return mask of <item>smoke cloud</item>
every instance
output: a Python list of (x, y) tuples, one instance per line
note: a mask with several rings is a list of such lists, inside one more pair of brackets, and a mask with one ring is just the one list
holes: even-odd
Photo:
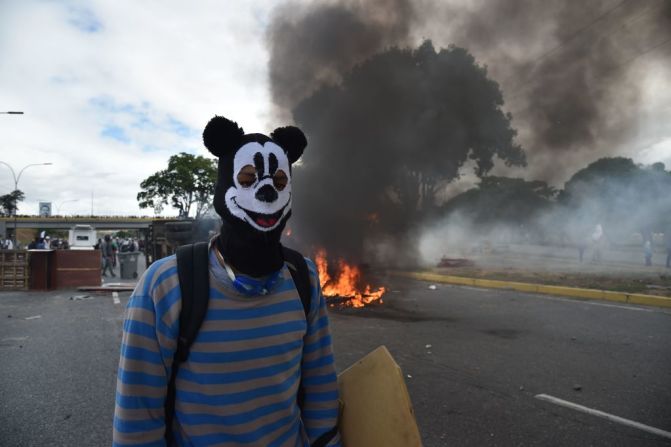
[(355, 65), (390, 46), (407, 44), (415, 15), (415, 8), (409, 0), (384, 0), (360, 1), (351, 0), (338, 2), (317, 2), (309, 4), (291, 2), (277, 8), (267, 36), (270, 53), (269, 72), (272, 98), (280, 113), (290, 113), (295, 106), (322, 85), (336, 83)]
[[(436, 105), (419, 114), (415, 99), (420, 93), (398, 54), (422, 51), (424, 39), (431, 39), (439, 54), (452, 43), (472, 53), (489, 78), (499, 83), (503, 96), (496, 102), (500, 108), (512, 113), (514, 130), (506, 131), (513, 148), (518, 142), (524, 147), (528, 167), (521, 171), (524, 156), (496, 154), (492, 173), (499, 175), (519, 174), (560, 186), (573, 173), (602, 156), (632, 155), (626, 144), (637, 137), (644, 75), (648, 69), (668, 70), (671, 53), (671, 2), (664, 0), (636, 1), (550, 2), (499, 0), (461, 1), (404, 0), (336, 1), (285, 4), (276, 9), (267, 37), (270, 54), (270, 87), (279, 120), (310, 121), (308, 136), (310, 143), (296, 179), (296, 214), (304, 244), (325, 240), (328, 249), (347, 254), (389, 253), (399, 237), (410, 238), (409, 229), (418, 222), (413, 216), (428, 209), (426, 201), (438, 196), (467, 166), (483, 174), (492, 168), (481, 155), (479, 163), (448, 152), (449, 166), (441, 166), (442, 177), (410, 165), (398, 156), (398, 147), (417, 145), (427, 135), (463, 143), (465, 136), (457, 133), (465, 118), (459, 114), (443, 116), (439, 102), (460, 101), (453, 96), (436, 98)], [(407, 113), (413, 126), (368, 134), (365, 129), (385, 129), (394, 113)], [(443, 81), (468, 96), (478, 95), (468, 79), (457, 77)], [(342, 90), (343, 80), (358, 76), (367, 79), (356, 92)], [(406, 198), (390, 185), (405, 183), (416, 194), (415, 201)], [(418, 157), (423, 167), (439, 161), (430, 150)], [(430, 126), (440, 118), (451, 132), (440, 134)], [(395, 104), (405, 105), (380, 112), (379, 102), (388, 104), (393, 93)], [(486, 127), (494, 128), (492, 116), (474, 114)], [(342, 102), (339, 97), (359, 93), (360, 101)], [(333, 108), (308, 107), (320, 104), (339, 104)], [(375, 58), (374, 68), (364, 63)]]
[(513, 113), (515, 126), (520, 132), (520, 141), (527, 151), (530, 166), (527, 176), (557, 183), (565, 181), (570, 174), (600, 157), (618, 155), (635, 155), (635, 148), (626, 145), (636, 143), (644, 82), (647, 73), (668, 69), (671, 61), (671, 2), (664, 0), (642, 2), (616, 0), (587, 2), (548, 2), (496, 0), (470, 2), (470, 8), (459, 2), (432, 5), (434, 15), (447, 19), (446, 30), (428, 22), (424, 31), (437, 36), (434, 40), (464, 46), (490, 68), (492, 75), (502, 86), (507, 110)]

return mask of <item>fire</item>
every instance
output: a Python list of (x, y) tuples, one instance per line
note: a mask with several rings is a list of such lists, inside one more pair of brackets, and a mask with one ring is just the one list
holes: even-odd
[(370, 285), (366, 285), (363, 292), (357, 289), (361, 276), (360, 270), (355, 266), (349, 264), (341, 259), (338, 263), (338, 274), (334, 279), (328, 272), (328, 263), (326, 257), (326, 252), (322, 249), (317, 252), (316, 257), (316, 261), (322, 292), (324, 296), (337, 296), (348, 299), (346, 304), (355, 307), (362, 307), (375, 301), (383, 302), (381, 298), (387, 289), (380, 287), (376, 290), (373, 290)]

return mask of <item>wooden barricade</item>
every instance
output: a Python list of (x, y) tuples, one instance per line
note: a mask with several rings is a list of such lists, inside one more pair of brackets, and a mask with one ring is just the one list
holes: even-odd
[(0, 250), (0, 290), (27, 290), (29, 285), (29, 253), (25, 250)]

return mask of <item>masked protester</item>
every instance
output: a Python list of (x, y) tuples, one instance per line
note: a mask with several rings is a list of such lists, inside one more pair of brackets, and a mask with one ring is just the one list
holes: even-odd
[[(327, 313), (315, 266), (309, 259), (305, 258), (308, 305), (299, 293), (280, 241), (283, 229), (291, 215), (292, 197), (292, 166), (302, 154), (307, 142), (302, 132), (296, 127), (277, 128), (271, 135), (246, 134), (237, 124), (222, 117), (214, 117), (206, 126), (203, 135), (205, 145), (218, 159), (218, 176), (213, 205), (223, 221), (221, 232), (208, 244), (209, 300), (205, 316), (185, 360), (176, 367), (174, 361), (183, 302), (175, 255), (153, 263), (140, 280), (129, 301), (125, 320), (117, 385), (113, 438), (114, 445), (263, 446), (340, 446), (340, 438), (337, 431), (338, 395)], [(174, 413), (166, 415), (165, 404), (174, 367)]]

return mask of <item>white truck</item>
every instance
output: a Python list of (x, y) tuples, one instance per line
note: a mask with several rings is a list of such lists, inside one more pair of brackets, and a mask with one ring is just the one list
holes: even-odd
[(95, 229), (90, 225), (76, 225), (71, 229), (69, 231), (69, 235), (68, 240), (70, 249), (77, 250), (93, 250), (94, 246), (97, 242), (97, 234)]

